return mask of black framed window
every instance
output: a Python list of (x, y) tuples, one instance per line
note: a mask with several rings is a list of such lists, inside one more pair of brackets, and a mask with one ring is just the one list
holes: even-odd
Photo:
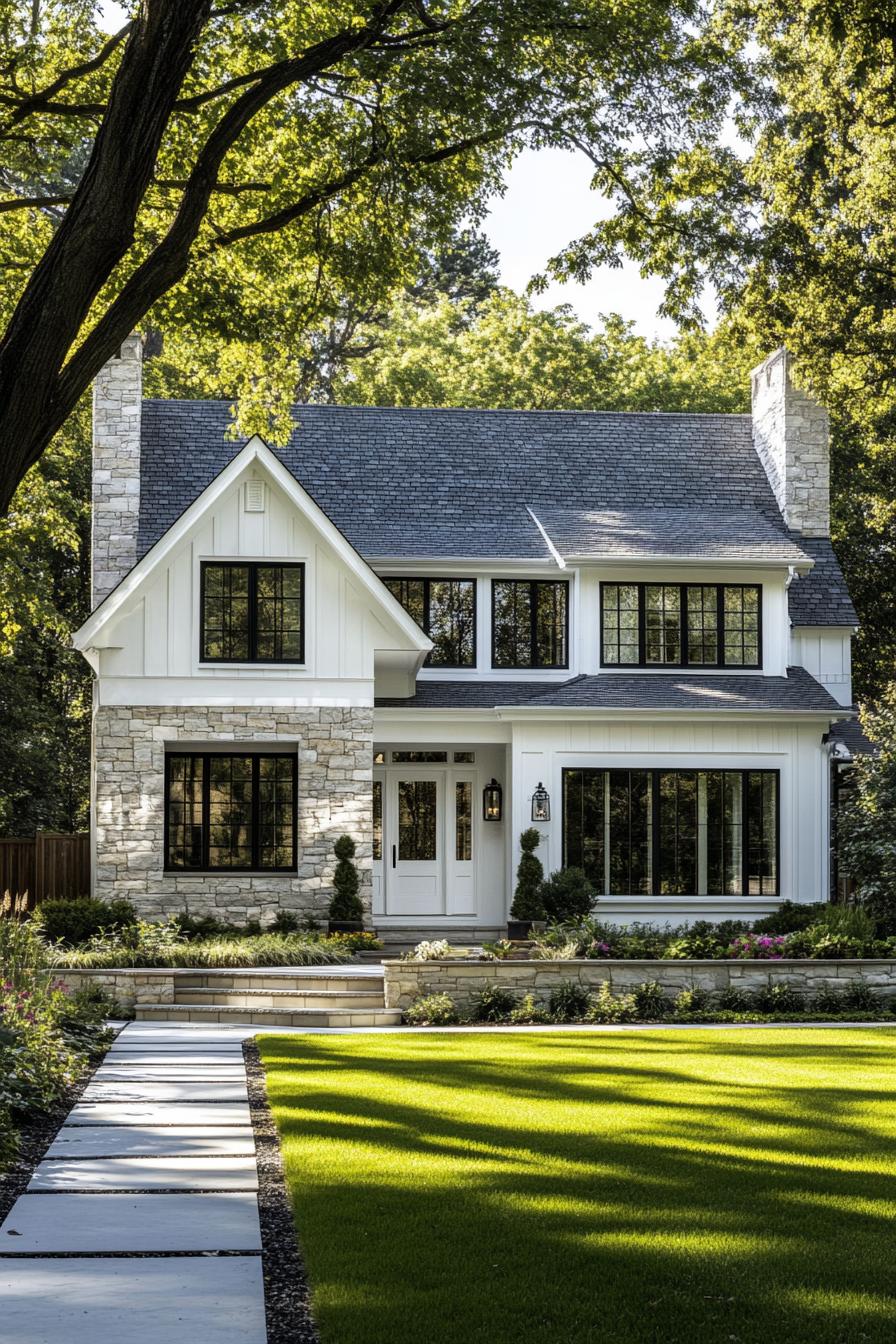
[(563, 771), (562, 821), (564, 866), (582, 867), (600, 895), (778, 895), (779, 854), (779, 772), (727, 770), (607, 770), (596, 768), (571, 768)]
[(170, 871), (295, 871), (297, 860), (297, 758), (295, 754), (224, 752), (220, 753), (169, 753), (166, 758), (165, 801), (165, 868)]
[(505, 669), (545, 668), (564, 668), (568, 666), (568, 582), (553, 580), (492, 580), (492, 667)]
[(476, 667), (476, 581), (471, 579), (385, 578), (384, 582), (408, 613), (432, 640), (434, 647), (426, 659), (426, 666), (449, 668)]
[(761, 666), (761, 585), (601, 583), (601, 629), (602, 665), (608, 667), (640, 666), (659, 667), (732, 667), (757, 668)]
[(226, 563), (208, 561), (201, 564), (201, 660), (205, 662), (247, 662), (300, 663), (304, 661), (304, 565), (300, 563), (269, 564), (264, 562)]

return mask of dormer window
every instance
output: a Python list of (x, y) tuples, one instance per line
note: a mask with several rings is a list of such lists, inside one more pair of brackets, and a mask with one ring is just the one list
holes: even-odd
[(304, 565), (300, 563), (234, 563), (204, 562), (201, 567), (201, 662), (300, 663), (304, 662)]
[(761, 586), (751, 585), (603, 583), (601, 587), (602, 623), (602, 664), (607, 667), (761, 667)]
[(432, 640), (434, 646), (424, 666), (455, 669), (476, 667), (476, 581), (471, 579), (407, 578), (384, 578), (386, 585), (408, 613)]

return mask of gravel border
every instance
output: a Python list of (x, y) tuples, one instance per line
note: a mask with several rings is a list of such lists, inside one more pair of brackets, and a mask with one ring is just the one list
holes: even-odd
[(321, 1344), (311, 1313), (309, 1284), (297, 1239), (291, 1204), (285, 1182), (278, 1135), (267, 1097), (264, 1072), (256, 1042), (251, 1038), (243, 1042), (251, 1120), (255, 1138), (266, 1320), (268, 1344)]

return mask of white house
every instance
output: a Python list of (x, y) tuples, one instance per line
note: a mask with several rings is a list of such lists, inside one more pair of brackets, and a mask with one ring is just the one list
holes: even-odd
[(828, 430), (825, 414), (792, 384), (782, 350), (752, 373), (753, 415), (640, 414), (295, 407), (295, 429), (285, 449), (231, 440), (227, 402), (142, 400), (141, 341), (131, 337), (95, 383), (93, 561), (95, 609), (75, 638), (95, 672), (93, 803), (96, 895), (127, 895), (150, 915), (186, 910), (240, 920), (287, 910), (325, 917), (334, 840), (346, 831), (356, 838), (365, 901), (377, 928), (495, 931), (507, 920), (522, 829), (537, 825), (545, 868), (584, 866), (607, 917), (659, 921), (760, 915), (781, 901), (826, 899), (830, 882), (830, 756), (851, 703), (850, 644), (857, 622), (829, 540)]

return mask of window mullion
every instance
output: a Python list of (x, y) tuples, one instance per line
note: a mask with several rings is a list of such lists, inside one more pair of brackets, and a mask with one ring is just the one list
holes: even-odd
[(689, 654), (688, 645), (689, 641), (688, 630), (688, 601), (687, 597), (688, 589), (686, 584), (680, 585), (679, 608), (680, 634), (680, 661), (682, 666), (689, 666)]
[(646, 587), (644, 583), (637, 584), (638, 592), (638, 628), (639, 666), (646, 666), (646, 613), (645, 609), (646, 599)]
[(530, 666), (535, 669), (541, 666), (538, 658), (537, 641), (537, 616), (536, 612), (537, 594), (537, 586), (535, 581), (530, 581), (529, 588), (530, 659)]

